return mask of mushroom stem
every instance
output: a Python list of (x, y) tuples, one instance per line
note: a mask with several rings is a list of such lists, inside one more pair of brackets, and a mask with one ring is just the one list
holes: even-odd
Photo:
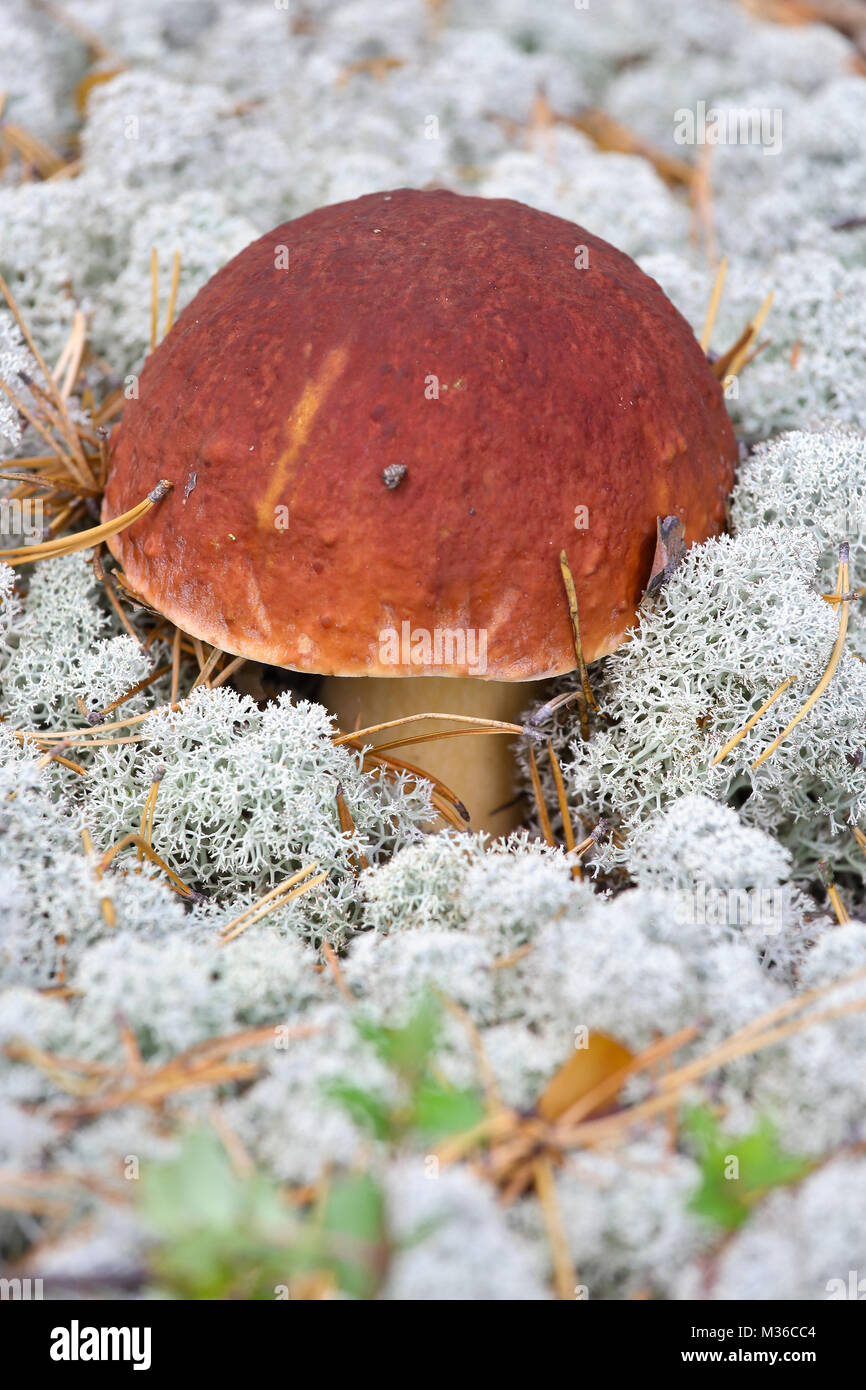
[[(419, 677), (376, 678), (326, 677), (319, 699), (336, 715), (342, 731), (349, 732), (405, 716), (436, 711), (518, 723), (521, 716), (536, 697), (542, 682), (498, 682), (475, 678)], [(507, 734), (481, 734), (421, 743), (401, 749), (398, 754), (442, 780), (461, 798), (470, 815), (470, 828), (501, 836), (518, 827), (525, 818), (526, 806), (517, 795), (512, 741)], [(411, 726), (398, 730), (385, 730), (369, 738), (374, 746), (391, 741), (396, 734), (408, 737), (414, 730)], [(432, 731), (430, 725), (418, 724), (419, 737)]]

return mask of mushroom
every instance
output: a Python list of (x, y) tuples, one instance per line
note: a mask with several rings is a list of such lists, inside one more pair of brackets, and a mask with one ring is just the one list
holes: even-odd
[[(163, 477), (175, 485), (161, 506), (109, 542), (131, 586), (147, 603), (191, 634), (234, 654), (326, 677), (321, 697), (347, 729), (434, 709), (514, 721), (534, 696), (533, 684), (575, 669), (575, 644), (559, 557), (565, 550), (575, 583), (584, 656), (589, 663), (623, 643), (650, 575), (659, 517), (680, 517), (691, 544), (721, 531), (737, 450), (719, 386), (690, 328), (657, 285), (625, 255), (575, 224), (511, 201), (402, 189), (319, 209), (281, 226), (247, 247), (204, 286), (148, 360), (113, 438), (103, 517), (113, 519)], [(493, 735), (422, 744), (414, 760), (452, 785), (471, 810), (472, 824), (500, 832), (514, 824), (512, 770), (507, 737)]]

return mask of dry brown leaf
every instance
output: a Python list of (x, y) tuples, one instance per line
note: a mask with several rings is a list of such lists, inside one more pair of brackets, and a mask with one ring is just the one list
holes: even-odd
[[(605, 1033), (591, 1032), (586, 1048), (576, 1048), (573, 1054), (557, 1071), (537, 1101), (536, 1110), (542, 1119), (553, 1122), (598, 1086), (629, 1066), (633, 1059), (633, 1053)], [(595, 1107), (592, 1113), (597, 1113), (599, 1107)]]

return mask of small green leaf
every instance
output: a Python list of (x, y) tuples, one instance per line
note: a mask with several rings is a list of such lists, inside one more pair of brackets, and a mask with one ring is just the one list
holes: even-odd
[(372, 1133), (377, 1139), (386, 1140), (391, 1134), (391, 1117), (389, 1103), (375, 1092), (366, 1091), (347, 1082), (337, 1080), (328, 1084), (325, 1089), (327, 1095), (345, 1108), (354, 1122)]
[(428, 1138), (437, 1139), (471, 1129), (484, 1118), (485, 1110), (480, 1096), (476, 1093), (447, 1086), (434, 1077), (424, 1077), (415, 1089), (413, 1113), (415, 1127)]
[(701, 1166), (701, 1184), (690, 1200), (689, 1209), (727, 1230), (734, 1230), (746, 1221), (756, 1203), (773, 1188), (799, 1180), (810, 1168), (810, 1161), (783, 1153), (775, 1128), (769, 1119), (761, 1119), (751, 1134), (727, 1135), (721, 1129), (715, 1117), (707, 1107), (695, 1107), (686, 1112), (685, 1128), (699, 1155)]
[(441, 1009), (433, 993), (427, 993), (422, 997), (406, 1025), (395, 1029), (379, 1026), (364, 1020), (359, 1022), (358, 1027), (362, 1037), (373, 1045), (382, 1061), (410, 1083), (415, 1081), (425, 1071), (439, 1034)]
[(327, 1250), (341, 1289), (360, 1299), (370, 1299), (379, 1287), (386, 1268), (389, 1251), (386, 1233), (384, 1193), (369, 1174), (355, 1174), (337, 1180), (328, 1191), (325, 1206), (323, 1226)]

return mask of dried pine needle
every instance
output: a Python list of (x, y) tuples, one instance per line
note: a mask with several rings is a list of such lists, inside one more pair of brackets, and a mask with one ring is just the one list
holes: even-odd
[(747, 340), (735, 354), (729, 365), (726, 375), (737, 376), (757, 339), (759, 331), (772, 305), (775, 293), (771, 291), (767, 296), (750, 327), (750, 332)]
[(514, 733), (516, 727), (489, 727), (467, 728), (456, 730), (448, 730), (416, 735), (375, 745), (375, 751), (380, 752), (388, 751), (398, 748), (422, 743), (440, 741), (452, 738), (472, 736), (491, 735), (506, 733)]
[[(140, 837), (144, 844), (152, 848), (153, 840), (153, 832), (156, 802), (161, 783), (166, 773), (165, 766), (159, 768), (154, 775), (142, 815), (140, 825)], [(139, 864), (143, 859), (143, 850), (139, 848), (138, 854)]]
[(581, 842), (574, 847), (573, 852), (575, 856), (580, 857), (606, 834), (609, 828), (608, 822), (605, 817), (601, 817), (591, 833)]
[(180, 677), (181, 655), (181, 644), (182, 632), (177, 626), (174, 631), (172, 642), (172, 670), (170, 704), (173, 709), (177, 705)]
[(489, 967), (491, 970), (508, 968), (520, 961), (534, 949), (534, 943), (530, 942), (522, 945), (506, 955), (495, 959), (491, 962)]
[[(850, 608), (850, 599), (842, 598), (839, 628), (827, 668), (817, 685), (795, 716), (786, 727), (751, 765), (751, 769), (755, 770), (766, 761), (810, 710), (830, 683), (840, 662), (846, 638)], [(837, 591), (840, 595), (846, 595), (849, 587), (849, 547), (846, 542), (840, 548), (840, 558)]]
[(722, 295), (728, 264), (727, 257), (723, 257), (720, 263), (700, 339), (701, 347), (705, 354), (709, 348), (713, 329)]
[(490, 1113), (495, 1113), (501, 1110), (503, 1106), (494, 1068), (487, 1054), (479, 1029), (469, 1013), (463, 1006), (443, 993), (437, 988), (433, 986), (433, 992), (447, 1012), (459, 1023), (466, 1033), (478, 1063), (487, 1106)]
[(736, 376), (744, 364), (756, 340), (760, 329), (773, 301), (774, 293), (770, 292), (753, 320), (748, 323), (740, 335), (727, 351), (711, 364), (711, 369), (718, 380), (723, 380), (730, 376)]
[[(567, 851), (573, 851), (577, 848), (561, 768), (553, 746), (552, 739), (547, 739), (547, 746), (555, 783), (559, 808), (563, 827), (563, 832)], [(582, 866), (575, 862), (572, 866), (572, 877), (580, 879), (583, 875)]]
[(343, 735), (334, 742), (347, 742), (362, 754), (364, 770), (371, 766), (387, 776), (407, 775), (418, 781), (422, 780), (430, 782), (433, 788), (432, 801), (438, 812), (456, 829), (465, 831), (469, 815), (459, 798), (445, 783), (419, 767), (402, 759), (395, 758), (391, 755), (381, 755), (377, 749), (361, 748), (353, 742), (354, 736)]
[[(354, 743), (372, 734), (391, 728), (423, 720), (437, 719), (481, 727), (491, 731), (509, 732), (518, 735), (523, 733), (523, 728), (519, 725), (479, 717), (455, 714), (430, 712), (405, 716), (347, 733), (339, 732), (333, 735), (333, 742), (338, 745), (344, 743)], [(375, 751), (381, 749), (380, 744)]]
[(172, 274), (166, 317), (165, 336), (169, 333), (173, 325), (180, 275), (181, 261), (179, 249), (173, 253)]
[(131, 833), (125, 836), (103, 855), (99, 863), (99, 871), (103, 872), (111, 863), (118, 853), (129, 846), (134, 845), (140, 849), (146, 857), (164, 872), (179, 895), (187, 899), (193, 899), (197, 897), (196, 893), (184, 883), (179, 877), (139, 834)]
[[(104, 921), (109, 928), (114, 928), (116, 924), (116, 915), (113, 902), (108, 896), (100, 900), (100, 908)], [(92, 839), (87, 825), (82, 827), (81, 834), (86, 856), (90, 858), (93, 853)], [(100, 865), (96, 864), (94, 869), (97, 879), (101, 880), (103, 871)]]
[(736, 734), (726, 742), (713, 759), (710, 765), (715, 766), (725, 758), (740, 742), (781, 694), (793, 683), (794, 677), (788, 677), (771, 695), (758, 710)]
[(236, 657), (227, 664), (215, 679), (211, 681), (211, 688), (217, 688), (227, 682), (230, 677), (245, 664), (247, 659), (242, 657)]
[(323, 941), (321, 949), (329, 970), (341, 995), (348, 1003), (353, 1004), (355, 1000), (344, 979), (336, 953), (328, 941)]
[(580, 630), (578, 605), (575, 585), (566, 552), (564, 550), (560, 552), (559, 562), (566, 593), (573, 633), (577, 667), (580, 677), (583, 694), (588, 706), (596, 713), (601, 712), (590, 685), (587, 668), (583, 652)]
[(553, 1258), (554, 1282), (558, 1300), (573, 1301), (578, 1280), (576, 1271), (573, 1265), (567, 1236), (558, 1199), (551, 1159), (545, 1155), (535, 1159), (533, 1163), (532, 1176)]
[(0, 560), (11, 566), (25, 564), (66, 555), (95, 546), (126, 529), (146, 514), (166, 495), (173, 485), (162, 479), (148, 496), (134, 507), (110, 521), (77, 533), (50, 541), (8, 550), (0, 550)]
[(324, 882), (328, 876), (325, 871), (311, 880), (308, 876), (314, 873), (318, 866), (316, 862), (312, 862), (270, 890), (260, 899), (245, 909), (221, 929), (222, 940), (220, 944), (224, 945), (240, 936), (247, 928), (295, 898)]
[(210, 678), (220, 660), (225, 654), (219, 647), (213, 647), (209, 655), (200, 668), (199, 673), (191, 689), (194, 689), (201, 685), (210, 688)]
[[(336, 800), (339, 820), (342, 832), (345, 837), (352, 838), (356, 835), (356, 827), (352, 816), (343, 794), (342, 787), (338, 785), (336, 796)], [(369, 868), (369, 862), (363, 852), (358, 852), (357, 859), (354, 853), (350, 854), (350, 860), (356, 877), (361, 870)]]
[(823, 861), (820, 866), (827, 895), (839, 925), (842, 925), (850, 920), (850, 915), (845, 907), (835, 883), (835, 879), (830, 865)]
[(529, 756), (530, 772), (534, 796), (538, 810), (540, 824), (543, 836), (548, 845), (555, 847), (557, 843), (553, 833), (548, 812), (544, 798), (541, 781), (534, 749), (529, 745)]
[(170, 665), (164, 664), (156, 669), (148, 676), (144, 678), (119, 697), (104, 708), (98, 715), (98, 720), (94, 715), (94, 722), (103, 727), (102, 721), (111, 713), (133, 698), (170, 671)]

